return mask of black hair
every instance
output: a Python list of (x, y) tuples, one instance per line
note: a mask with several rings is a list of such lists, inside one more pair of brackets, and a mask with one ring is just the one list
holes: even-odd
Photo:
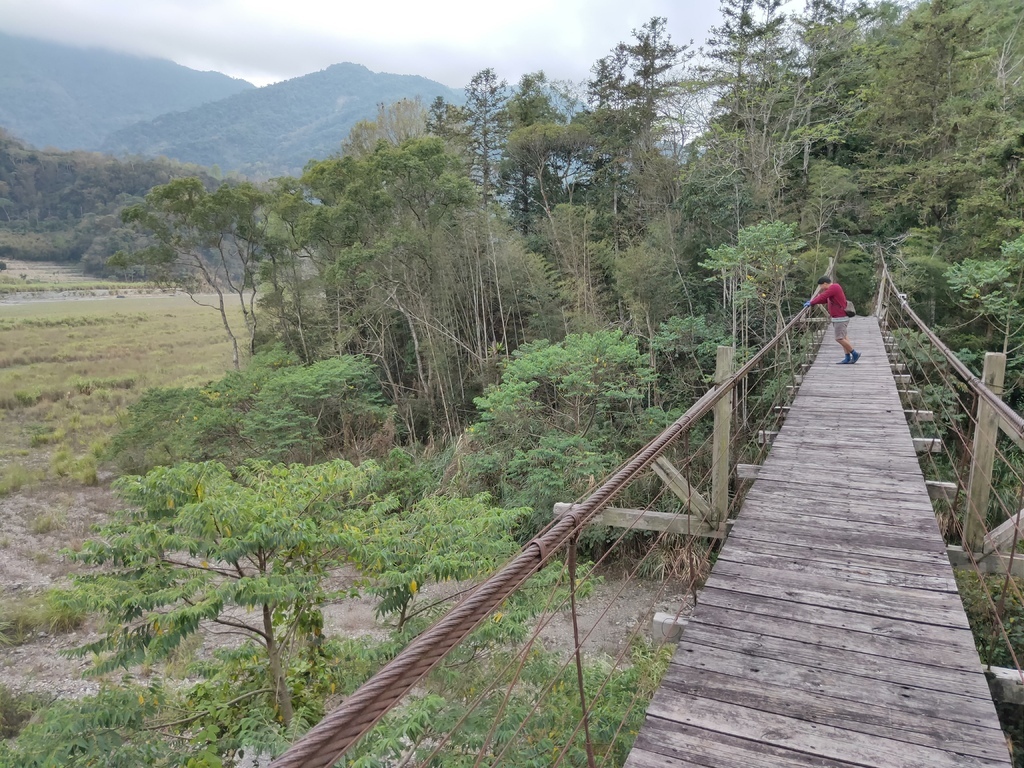
[(819, 278), (817, 282), (818, 285), (821, 285), (829, 283), (829, 284), (833, 282), (828, 276), (824, 276), (820, 278)]

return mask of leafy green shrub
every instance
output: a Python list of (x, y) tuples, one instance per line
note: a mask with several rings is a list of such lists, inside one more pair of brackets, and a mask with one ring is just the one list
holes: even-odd
[(112, 440), (111, 455), (126, 472), (141, 473), (155, 466), (187, 461), (217, 460), (233, 466), (251, 459), (312, 462), (333, 456), (368, 453), (391, 412), (382, 401), (374, 367), (367, 358), (345, 355), (302, 367), (295, 357), (276, 350), (255, 356), (246, 370), (229, 374), (205, 388), (151, 390), (129, 409), (123, 430)]
[(536, 510), (528, 534), (548, 522), (554, 502), (573, 500), (666, 425), (669, 416), (661, 409), (648, 407), (648, 393), (656, 380), (635, 340), (616, 330), (589, 334), (573, 334), (557, 345), (544, 340), (524, 345), (513, 354), (498, 384), (487, 388), (476, 403), (482, 415), (469, 429), (469, 452), (462, 461), (471, 486), (479, 484), (507, 504), (529, 506)]

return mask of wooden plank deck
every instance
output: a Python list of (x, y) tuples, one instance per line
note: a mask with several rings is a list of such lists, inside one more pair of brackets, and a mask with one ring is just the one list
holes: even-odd
[(863, 357), (855, 366), (833, 364), (842, 356), (830, 333), (801, 387), (702, 593), (625, 766), (701, 766), (705, 768), (855, 767), (898, 768), (1010, 766), (1010, 758), (956, 588), (875, 318), (855, 318), (849, 333)]

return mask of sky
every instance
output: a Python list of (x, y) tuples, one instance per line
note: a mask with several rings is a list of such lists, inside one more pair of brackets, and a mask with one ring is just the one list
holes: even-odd
[(455, 88), (462, 88), (477, 71), (489, 67), (511, 83), (522, 74), (542, 69), (553, 79), (586, 80), (591, 65), (653, 16), (666, 17), (673, 43), (700, 45), (719, 18), (717, 0), (455, 0), (0, 0), (0, 32), (63, 43), (162, 58), (199, 70), (213, 70), (262, 85), (306, 74), (345, 61), (362, 64), (375, 71), (421, 75)]

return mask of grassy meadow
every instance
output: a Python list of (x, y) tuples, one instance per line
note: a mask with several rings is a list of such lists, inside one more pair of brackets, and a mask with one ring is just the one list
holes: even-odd
[(230, 348), (217, 311), (196, 305), (187, 295), (165, 297), (106, 299), (0, 304), (0, 495), (50, 479), (67, 478), (89, 485), (96, 483), (100, 459), (124, 409), (149, 387), (171, 385), (195, 386), (219, 377), (231, 367)]

